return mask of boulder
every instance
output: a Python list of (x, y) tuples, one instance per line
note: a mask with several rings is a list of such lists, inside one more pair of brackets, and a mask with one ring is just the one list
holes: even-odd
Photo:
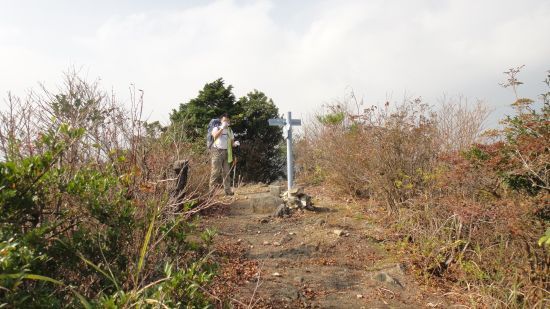
[(250, 207), (254, 213), (265, 214), (270, 214), (274, 212), (277, 208), (283, 201), (280, 197), (274, 196), (268, 192), (262, 192), (264, 193), (259, 193), (252, 195), (250, 195), (248, 200), (250, 204)]
[(270, 193), (275, 196), (279, 198), (283, 189), (283, 186), (277, 184), (273, 184), (269, 186)]

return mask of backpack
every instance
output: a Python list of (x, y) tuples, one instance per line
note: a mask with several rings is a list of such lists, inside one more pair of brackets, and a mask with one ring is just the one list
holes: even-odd
[(221, 125), (221, 121), (217, 118), (213, 118), (215, 119), (211, 119), (208, 125), (207, 135), (206, 140), (207, 149), (210, 149), (212, 146), (214, 142), (214, 139), (212, 135), (213, 128), (217, 127)]

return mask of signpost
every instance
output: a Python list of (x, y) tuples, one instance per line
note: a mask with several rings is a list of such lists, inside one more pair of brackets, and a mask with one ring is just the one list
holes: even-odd
[(285, 117), (287, 118), (277, 118), (268, 120), (270, 126), (278, 126), (283, 127), (283, 136), (287, 141), (287, 177), (288, 189), (289, 195), (293, 185), (293, 163), (292, 140), (292, 126), (301, 126), (301, 119), (292, 119), (290, 110)]

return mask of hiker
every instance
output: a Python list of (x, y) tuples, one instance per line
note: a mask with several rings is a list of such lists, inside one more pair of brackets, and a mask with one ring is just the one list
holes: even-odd
[(209, 186), (211, 191), (213, 192), (216, 186), (216, 182), (221, 178), (226, 196), (233, 195), (230, 184), (230, 164), (233, 163), (233, 151), (232, 147), (236, 147), (240, 145), (239, 141), (235, 141), (233, 132), (230, 127), (230, 118), (226, 113), (219, 118), (211, 120), (209, 126), (207, 144), (211, 151), (211, 173)]

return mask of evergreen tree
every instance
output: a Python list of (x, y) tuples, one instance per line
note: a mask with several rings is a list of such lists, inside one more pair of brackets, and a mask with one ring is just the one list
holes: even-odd
[(237, 138), (241, 143), (241, 147), (235, 150), (238, 161), (237, 171), (248, 181), (258, 181), (269, 182), (282, 175), (282, 169), (284, 161), (280, 151), (280, 146), (282, 141), (281, 128), (268, 125), (268, 119), (278, 117), (278, 109), (271, 99), (262, 92), (257, 90), (252, 91), (237, 101), (232, 91), (233, 87), (225, 84), (224, 79), (220, 78), (212, 82), (206, 84), (196, 97), (185, 103), (180, 104), (179, 109), (172, 112), (170, 116), (172, 129), (183, 130), (187, 139), (193, 142), (203, 143), (206, 136), (209, 121), (225, 113), (230, 114), (233, 130)]

